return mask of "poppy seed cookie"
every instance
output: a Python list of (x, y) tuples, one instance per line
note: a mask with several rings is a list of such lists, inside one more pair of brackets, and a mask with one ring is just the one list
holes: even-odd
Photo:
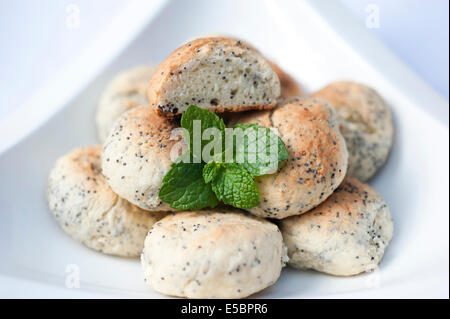
[(91, 146), (77, 149), (58, 159), (49, 176), (47, 195), (49, 208), (62, 228), (73, 238), (90, 248), (107, 254), (130, 257), (138, 257), (142, 250), (146, 234), (153, 224), (166, 215), (162, 213), (150, 213), (142, 210), (116, 195), (108, 186), (104, 177), (101, 173), (100, 162), (101, 146)]
[(316, 208), (307, 213), (300, 216), (294, 216), (283, 220), (279, 223), (283, 238), (288, 248), (289, 264), (297, 268), (308, 268), (338, 276), (349, 276), (372, 270), (379, 264), (388, 245), (393, 235), (393, 225), (389, 209), (386, 203), (380, 195), (368, 185), (364, 184), (353, 178), (347, 177), (331, 197)]
[(260, 193), (260, 204), (248, 211), (256, 216), (280, 219), (304, 213), (318, 205), (334, 192), (344, 178), (347, 168), (348, 156), (344, 140), (338, 129), (336, 115), (333, 109), (324, 102), (310, 98), (296, 98), (281, 103), (274, 110), (261, 112), (250, 112), (243, 115), (239, 114), (229, 122), (232, 126), (235, 122), (244, 123), (256, 123), (260, 125), (277, 129), (289, 153), (290, 159), (280, 163), (277, 173), (256, 177), (255, 181)]
[(175, 123), (166, 118), (160, 116), (147, 106), (139, 106), (123, 114), (116, 122), (104, 144), (102, 159), (102, 170), (110, 186), (118, 195), (145, 210), (158, 211), (172, 211), (169, 205), (161, 201), (158, 196), (159, 190), (162, 184), (162, 179), (170, 169), (172, 161), (170, 155), (171, 150), (177, 141), (171, 139), (171, 131), (177, 127)]
[(169, 117), (180, 115), (186, 108), (192, 104), (204, 109), (217, 112), (229, 111), (234, 112), (256, 109), (268, 109), (273, 107), (280, 94), (280, 82), (277, 75), (262, 55), (248, 44), (236, 39), (224, 37), (199, 38), (183, 45), (168, 56), (159, 66), (149, 85), (148, 98), (151, 107), (158, 110), (159, 114)]
[(340, 130), (345, 139), (349, 153), (349, 162), (348, 175), (355, 177), (362, 181), (367, 181), (374, 175), (385, 162), (390, 151), (393, 141), (394, 130), (391, 112), (389, 108), (378, 93), (372, 89), (361, 84), (350, 82), (334, 82), (312, 95), (315, 97), (323, 99), (330, 103), (334, 107), (337, 112), (340, 126)]
[(145, 241), (145, 245), (141, 258), (145, 280), (152, 288), (159, 292), (167, 295), (191, 298), (242, 298), (262, 290), (275, 283), (279, 276), (282, 268), (287, 260), (286, 249), (283, 243), (281, 234), (276, 225), (265, 220), (250, 216), (233, 209), (222, 208), (214, 211), (184, 212), (171, 214), (154, 225), (150, 231)]
[(130, 109), (140, 105), (148, 105), (147, 92), (149, 82), (157, 67), (150, 65), (142, 65), (121, 72), (114, 77), (109, 83), (103, 92), (99, 101), (96, 116), (96, 121), (99, 139), (104, 142), (115, 121), (125, 112)]

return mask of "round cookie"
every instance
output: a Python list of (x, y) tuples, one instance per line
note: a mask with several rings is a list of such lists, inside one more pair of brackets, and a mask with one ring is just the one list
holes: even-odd
[(279, 80), (280, 80), (281, 92), (280, 98), (285, 99), (287, 98), (298, 97), (302, 96), (303, 93), (302, 90), (294, 78), (279, 67), (275, 62), (269, 61), (268, 61), (273, 70), (277, 73)]
[(92, 146), (77, 149), (58, 159), (49, 176), (47, 195), (49, 208), (62, 228), (73, 238), (90, 248), (107, 254), (130, 257), (138, 257), (142, 250), (146, 234), (153, 224), (166, 215), (162, 213), (150, 213), (142, 210), (116, 195), (108, 186), (104, 177), (101, 173), (101, 146)]
[(162, 184), (162, 179), (170, 169), (172, 162), (170, 154), (172, 148), (179, 141), (170, 139), (172, 130), (178, 127), (176, 123), (159, 115), (147, 106), (139, 106), (123, 114), (116, 122), (104, 144), (102, 159), (102, 170), (110, 186), (118, 195), (143, 209), (153, 211), (173, 211), (168, 204), (161, 201), (158, 196), (159, 190)]
[(247, 215), (236, 210), (223, 208), (212, 211), (184, 212), (169, 215), (154, 225), (147, 236), (141, 259), (146, 282), (157, 291), (167, 295), (191, 298), (242, 298), (262, 290), (275, 283), (279, 276), (282, 268), (287, 260), (286, 249), (283, 243), (281, 234), (276, 225), (265, 220)]
[(332, 108), (320, 100), (308, 98), (297, 98), (279, 104), (276, 109), (270, 111), (246, 113), (230, 123), (257, 123), (263, 126), (270, 127), (277, 129), (291, 157), (286, 161), (282, 162), (275, 174), (261, 176), (255, 178), (260, 194), (260, 205), (249, 210), (252, 214), (262, 217), (280, 219), (304, 213), (318, 205), (334, 192), (346, 175), (348, 155), (344, 140), (338, 129), (336, 115)]
[[(297, 97), (302, 96), (302, 90), (301, 88), (293, 77), (282, 69), (280, 68), (278, 64), (268, 59), (267, 58), (267, 62), (273, 70), (277, 75), (279, 79), (280, 83), (281, 93), (280, 98), (284, 99), (286, 98)], [(200, 36), (192, 38), (186, 42), (190, 42), (202, 38), (226, 38), (227, 36), (223, 34), (215, 33), (206, 33)], [(243, 43), (247, 41), (236, 38), (232, 38), (236, 41), (239, 41)], [(248, 44), (247, 42), (247, 46), (251, 46)]]
[(279, 222), (284, 241), (288, 248), (289, 264), (297, 268), (307, 268), (339, 276), (349, 276), (372, 270), (378, 265), (382, 258), (385, 250), (393, 236), (393, 225), (389, 209), (386, 203), (380, 195), (368, 185), (364, 184), (353, 178), (347, 177), (331, 197), (316, 208), (307, 213), (300, 216), (293, 216)]
[(154, 65), (142, 65), (121, 72), (114, 77), (109, 83), (102, 94), (97, 108), (96, 119), (98, 134), (101, 143), (105, 140), (115, 121), (121, 114), (134, 107), (141, 105), (148, 105), (147, 92), (148, 84), (156, 69)]
[(340, 130), (345, 139), (349, 153), (349, 160), (348, 175), (355, 177), (362, 181), (366, 181), (370, 179), (385, 162), (390, 151), (393, 141), (394, 130), (391, 112), (389, 108), (378, 93), (372, 89), (364, 85), (351, 82), (336, 82), (330, 84), (311, 96), (324, 99), (334, 107), (337, 112), (340, 124)]
[(277, 75), (263, 56), (255, 49), (243, 41), (228, 37), (211, 37), (196, 39), (183, 45), (170, 54), (159, 66), (150, 82), (148, 92), (149, 105), (162, 116), (169, 117), (179, 116), (192, 104), (204, 109), (216, 112), (238, 112), (246, 110), (255, 110), (270, 109), (274, 107), (280, 94), (280, 82)]

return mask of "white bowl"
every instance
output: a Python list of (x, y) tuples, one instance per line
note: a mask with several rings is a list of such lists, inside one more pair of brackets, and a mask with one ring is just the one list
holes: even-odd
[[(128, 8), (116, 25), (112, 25), (108, 32), (116, 32), (118, 42), (105, 48), (105, 39), (114, 39), (114, 34), (107, 33), (78, 63), (85, 61), (92, 70), (89, 78), (81, 77), (83, 64), (76, 64), (54, 82), (43, 87), (42, 92), (33, 98), (32, 105), (12, 115), (0, 130), (0, 224), (0, 297), (131, 297), (154, 298), (164, 297), (145, 285), (139, 261), (106, 256), (93, 251), (74, 241), (61, 230), (53, 219), (46, 206), (45, 191), (48, 174), (56, 158), (76, 147), (97, 143), (94, 114), (99, 94), (113, 74), (124, 68), (147, 62), (158, 62), (187, 39), (206, 33), (225, 33), (246, 39), (292, 74), (309, 93), (334, 80), (344, 79), (363, 82), (375, 88), (391, 106), (394, 113), (396, 129), (395, 143), (387, 163), (370, 183), (384, 196), (390, 206), (395, 224), (395, 235), (378, 270), (373, 273), (347, 278), (338, 278), (315, 272), (285, 269), (277, 283), (255, 296), (264, 298), (393, 297), (449, 297), (449, 153), (448, 104), (374, 39), (368, 31), (358, 25), (336, 2), (308, 1), (243, 0), (221, 1), (192, 0), (188, 1), (160, 1), (161, 10), (141, 13), (149, 8), (136, 7)], [(78, 275), (80, 280), (79, 289), (73, 286)], [(132, 21), (134, 11), (136, 19), (128, 25), (122, 21)]]

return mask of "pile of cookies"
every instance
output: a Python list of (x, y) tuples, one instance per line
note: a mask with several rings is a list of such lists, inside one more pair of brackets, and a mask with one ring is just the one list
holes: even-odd
[[(79, 148), (58, 159), (50, 174), (47, 194), (49, 207), (60, 226), (72, 237), (88, 247), (106, 254), (136, 258), (140, 256), (145, 280), (153, 289), (167, 295), (194, 298), (242, 298), (262, 290), (276, 282), (285, 264), (301, 269), (311, 269), (337, 276), (350, 276), (372, 270), (377, 267), (393, 235), (393, 225), (387, 204), (379, 194), (365, 183), (377, 172), (387, 159), (393, 141), (393, 126), (390, 109), (379, 95), (369, 87), (351, 82), (334, 82), (309, 97), (302, 97), (302, 90), (290, 76), (244, 41), (225, 37), (198, 38), (183, 45), (168, 56), (158, 67), (142, 66), (118, 74), (110, 83), (100, 98), (96, 120), (102, 145)], [(164, 177), (172, 165), (171, 150), (178, 141), (171, 138), (171, 132), (180, 126), (180, 116), (191, 104), (217, 113), (224, 118), (229, 126), (238, 123), (253, 123), (277, 129), (290, 155), (289, 159), (280, 163), (277, 173), (256, 177), (256, 182), (260, 195), (260, 205), (244, 211), (223, 205), (214, 209), (179, 212), (160, 200), (158, 194)]]

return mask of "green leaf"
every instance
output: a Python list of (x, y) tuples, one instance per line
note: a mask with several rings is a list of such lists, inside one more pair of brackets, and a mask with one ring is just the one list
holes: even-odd
[[(236, 124), (231, 133), (239, 133), (235, 130), (242, 129), (245, 133), (240, 139), (234, 134), (226, 147), (234, 151), (229, 153), (224, 149), (226, 128), (222, 119), (212, 112), (191, 105), (182, 115), (181, 125), (185, 130), (185, 139), (189, 138), (189, 151), (184, 153), (172, 164), (171, 169), (164, 178), (159, 194), (160, 199), (168, 204), (173, 208), (183, 210), (192, 210), (216, 206), (220, 200), (224, 203), (242, 209), (248, 209), (259, 205), (259, 192), (253, 177), (270, 173), (274, 173), (280, 162), (290, 157), (281, 139), (269, 129), (255, 124)], [(212, 128), (216, 129), (208, 141), (202, 138), (206, 130)], [(220, 151), (214, 154), (216, 145), (221, 146)], [(204, 152), (212, 156), (211, 160), (206, 158)], [(218, 140), (221, 144), (215, 144)], [(237, 163), (238, 159), (243, 161)], [(203, 163), (209, 160), (208, 164)]]
[(221, 164), (223, 168), (219, 170), (211, 183), (214, 192), (219, 200), (223, 201), (223, 203), (242, 209), (249, 209), (258, 205), (259, 205), (259, 192), (254, 181), (253, 177), (243, 166), (233, 163), (229, 164)]
[(208, 183), (209, 183), (215, 179), (223, 168), (223, 164), (217, 163), (215, 161), (211, 161), (203, 167), (203, 177), (205, 182)]
[[(275, 173), (279, 162), (283, 161), (289, 158), (289, 154), (283, 141), (270, 129), (259, 125), (255, 123), (245, 124), (239, 124), (234, 125), (233, 129), (242, 129), (245, 133), (241, 144), (236, 139), (235, 152), (235, 161), (237, 161), (249, 171), (254, 176), (258, 176)], [(271, 146), (278, 147), (271, 153)]]
[(203, 167), (206, 165), (202, 163), (191, 163), (175, 162), (172, 165), (168, 173), (164, 176), (162, 186), (159, 192), (159, 196), (162, 201), (168, 203), (172, 208), (182, 210), (192, 210), (201, 209), (206, 207), (210, 207), (214, 208), (218, 203), (218, 199), (212, 190), (211, 184), (206, 184), (203, 178)]
[[(213, 136), (206, 140), (203, 140), (202, 137), (204, 131), (210, 128), (216, 128), (221, 132), (222, 144), (224, 140), (224, 132), (226, 127), (224, 121), (218, 116), (214, 113), (204, 109), (202, 109), (194, 105), (190, 105), (187, 109), (182, 115), (181, 122), (181, 126), (186, 129), (189, 134), (189, 148), (191, 153), (201, 152), (204, 146), (208, 144), (214, 140)], [(196, 139), (197, 143), (200, 147), (199, 149), (194, 149), (194, 139)], [(194, 130), (194, 125), (198, 125), (200, 129)], [(195, 121), (201, 121), (196, 123)]]

